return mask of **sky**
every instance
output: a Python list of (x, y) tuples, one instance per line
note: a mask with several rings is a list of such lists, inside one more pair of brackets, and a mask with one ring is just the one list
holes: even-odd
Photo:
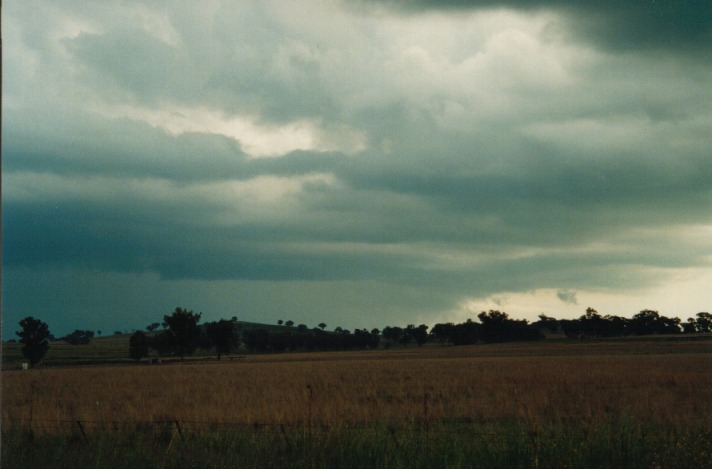
[(466, 320), (492, 308), (531, 322), (540, 314), (561, 318), (580, 317), (589, 306), (603, 313), (629, 317), (646, 308), (683, 320), (712, 308), (712, 2), (635, 0), (595, 2), (498, 0), (101, 1), (8, 1), (2, 6), (2, 336), (13, 336), (19, 320), (30, 315), (44, 320), (57, 336), (79, 329), (111, 331), (141, 329), (181, 306), (202, 313), (203, 322), (231, 317), (269, 324), (281, 320), (351, 329)]

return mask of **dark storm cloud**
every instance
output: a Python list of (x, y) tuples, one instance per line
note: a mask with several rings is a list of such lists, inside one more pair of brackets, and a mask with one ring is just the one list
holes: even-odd
[[(621, 233), (634, 225), (649, 226), (691, 223), (706, 218), (712, 169), (709, 161), (694, 154), (675, 162), (685, 173), (646, 159), (578, 160), (570, 165), (550, 147), (545, 150), (524, 140), (510, 147), (511, 153), (480, 146), (469, 170), (457, 165), (458, 153), (481, 139), (459, 143), (448, 138), (449, 147), (429, 146), (430, 154), (410, 154), (402, 165), (367, 152), (356, 157), (300, 151), (281, 158), (248, 159), (229, 138), (189, 133), (174, 137), (143, 124), (95, 119), (85, 141), (62, 144), (62, 137), (44, 143), (41, 138), (11, 138), (5, 149), (5, 169), (11, 174), (54, 173), (55, 179), (35, 179), (57, 197), (49, 205), (45, 196), (11, 197), (4, 202), (6, 265), (80, 265), (87, 268), (133, 272), (156, 272), (166, 278), (220, 279), (350, 279), (377, 278), (402, 279), (444, 276), (443, 284), (478, 280), (479, 275), (454, 269), (447, 276), (436, 271), (414, 253), (387, 254), (366, 249), (349, 252), (348, 243), (384, 244), (433, 243), (476, 246), (482, 251), (525, 246), (573, 246)], [(341, 184), (308, 183), (294, 199), (297, 209), (276, 218), (245, 214), (240, 204), (194, 197), (196, 185), (218, 181), (248, 181), (261, 176), (300, 176), (323, 172), (335, 176)], [(507, 261), (502, 274), (506, 282), (524, 282), (545, 257), (515, 260), (524, 276), (507, 275)], [(661, 253), (647, 249), (622, 262), (654, 263)], [(104, 178), (72, 195), (62, 196), (63, 192), (94, 177)], [(592, 266), (598, 258), (619, 266), (614, 257), (580, 258), (576, 262)], [(432, 154), (449, 156), (441, 165), (426, 164)], [(110, 128), (123, 137), (113, 145), (106, 137)], [(496, 161), (505, 169), (487, 170)], [(572, 259), (553, 264), (562, 269)], [(323, 247), (319, 243), (334, 243), (339, 248)], [(457, 174), (448, 164), (464, 169)], [(532, 271), (521, 267), (531, 261)], [(142, 181), (135, 189), (129, 181)], [(215, 223), (226, 216), (232, 221)], [(678, 266), (695, 258), (683, 258)]]
[(684, 0), (611, 0), (595, 2), (575, 2), (563, 0), (391, 0), (366, 0), (365, 3), (379, 3), (408, 11), (458, 9), (463, 10), (508, 8), (524, 11), (551, 10), (563, 13), (571, 19), (572, 35), (583, 36), (604, 47), (613, 50), (665, 49), (695, 51), (708, 60), (712, 60), (709, 49), (712, 44), (712, 3), (704, 1)]
[(709, 29), (708, 7), (666, 2), (610, 2), (570, 5), (565, 2), (385, 2), (391, 8), (353, 9), (353, 4), (315, 1), (311, 4), (190, 2), (178, 8), (141, 2), (61, 3), (10, 2), (4, 11), (3, 124), (3, 230), (4, 314), (41, 313), (62, 300), (62, 318), (81, 310), (87, 319), (104, 309), (173, 308), (178, 300), (197, 310), (242, 308), (255, 318), (271, 318), (284, 309), (309, 318), (321, 310), (340, 318), (361, 314), (374, 320), (413, 321), (412, 314), (458, 320), (467, 299), (545, 289), (557, 306), (597, 291), (624, 292), (670, 282), (674, 272), (708, 271), (712, 194), (710, 66), (681, 57), (703, 57)]
[[(19, 118), (4, 125), (5, 131), (11, 138), (4, 145), (5, 158), (2, 166), (9, 171), (25, 171), (48, 172), (64, 175), (102, 175), (116, 177), (167, 179), (186, 182), (232, 179), (247, 179), (264, 174), (291, 176), (331, 170), (343, 156), (321, 152), (294, 151), (287, 159), (249, 159), (237, 141), (227, 137), (202, 133), (188, 133), (172, 136), (163, 130), (125, 118), (107, 119), (97, 115), (83, 114), (41, 116), (29, 122)], [(52, 132), (38, 132), (38, 123), (53, 123)]]

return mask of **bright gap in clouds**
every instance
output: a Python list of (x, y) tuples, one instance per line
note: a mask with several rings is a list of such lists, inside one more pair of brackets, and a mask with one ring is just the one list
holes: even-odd
[(670, 317), (678, 317), (683, 321), (699, 312), (707, 311), (706, 299), (712, 280), (712, 272), (703, 268), (689, 268), (685, 269), (659, 269), (655, 273), (665, 279), (665, 283), (633, 290), (622, 291), (577, 289), (540, 289), (522, 292), (505, 292), (478, 298), (467, 298), (460, 303), (459, 308), (450, 315), (442, 317), (446, 321), (462, 322), (470, 318), (475, 319), (481, 311), (497, 310), (507, 312), (512, 319), (525, 319), (531, 322), (537, 320), (540, 314), (561, 319), (573, 319), (582, 316), (588, 307), (596, 309), (600, 314), (630, 317), (645, 309), (652, 309)]
[(97, 110), (98, 113), (110, 118), (126, 118), (145, 122), (154, 127), (160, 128), (173, 135), (188, 133), (203, 133), (226, 136), (239, 142), (242, 150), (251, 157), (278, 157), (297, 150), (326, 151), (339, 151), (349, 155), (365, 149), (365, 136), (361, 133), (343, 126), (335, 129), (323, 129), (315, 119), (304, 119), (280, 125), (259, 123), (255, 118), (240, 115), (228, 116), (221, 112), (206, 108), (171, 107), (156, 109), (123, 106), (112, 109)]

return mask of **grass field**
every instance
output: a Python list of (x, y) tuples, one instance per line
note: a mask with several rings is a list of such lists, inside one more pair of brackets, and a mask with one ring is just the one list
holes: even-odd
[(237, 360), (172, 363), (159, 366), (137, 365), (85, 366), (3, 372), (2, 441), (2, 467), (286, 467), (712, 467), (712, 340), (698, 340), (628, 340), (584, 343), (550, 342), (452, 347), (435, 346), (362, 352), (268, 355), (248, 355)]
[[(71, 345), (63, 341), (52, 342), (47, 353), (41, 362), (41, 366), (46, 367), (100, 363), (124, 363), (129, 362), (129, 334), (118, 335), (95, 338), (87, 345)], [(2, 366), (3, 370), (20, 369), (23, 362), (27, 361), (22, 355), (21, 350), (22, 344), (3, 342)]]

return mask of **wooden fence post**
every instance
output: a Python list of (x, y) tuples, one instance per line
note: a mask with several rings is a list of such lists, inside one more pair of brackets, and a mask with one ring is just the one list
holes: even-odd
[(76, 423), (86, 443), (87, 441), (88, 443), (88, 438), (84, 428), (80, 420), (76, 420)]
[(308, 432), (311, 437), (313, 421), (312, 419), (313, 397), (313, 390), (311, 386), (312, 385), (307, 385), (308, 393), (309, 393), (308, 398), (308, 422), (307, 420), (308, 428)]
[(185, 441), (180, 423), (180, 421), (176, 419), (175, 422), (174, 420), (176, 426), (176, 430), (180, 437), (182, 442), (184, 442)]
[(282, 435), (286, 443), (288, 452), (291, 453), (292, 451), (291, 443), (290, 443), (284, 424), (280, 424), (280, 427)]

